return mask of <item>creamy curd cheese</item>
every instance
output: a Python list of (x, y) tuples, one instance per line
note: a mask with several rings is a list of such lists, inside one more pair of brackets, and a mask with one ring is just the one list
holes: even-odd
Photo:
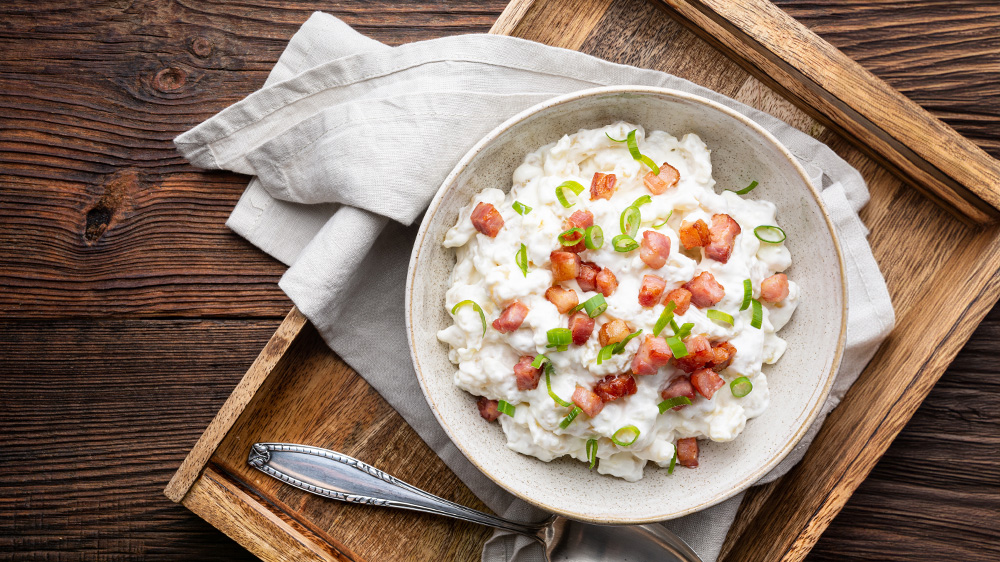
[[(750, 326), (752, 307), (741, 312), (745, 279), (750, 279), (757, 298), (764, 279), (791, 266), (791, 256), (783, 244), (762, 243), (754, 234), (755, 226), (777, 225), (773, 203), (745, 199), (731, 191), (715, 192), (709, 148), (695, 133), (676, 138), (663, 131), (644, 132), (641, 127), (621, 122), (600, 129), (582, 130), (532, 152), (514, 172), (511, 193), (489, 188), (476, 195), (447, 233), (443, 245), (456, 249), (456, 262), (445, 297), (447, 310), (467, 299), (481, 305), (489, 324), (515, 299), (530, 309), (520, 327), (507, 335), (489, 327), (484, 337), (480, 315), (469, 305), (454, 313), (454, 324), (438, 333), (438, 338), (450, 347), (449, 358), (457, 367), (453, 383), (472, 394), (515, 405), (514, 416), (501, 415), (499, 419), (510, 449), (547, 461), (567, 455), (588, 463), (586, 442), (598, 438), (598, 472), (634, 481), (641, 478), (647, 460), (666, 468), (674, 457), (677, 439), (692, 437), (722, 442), (737, 438), (749, 418), (760, 415), (768, 405), (769, 393), (762, 365), (776, 362), (787, 346), (777, 334), (795, 310), (800, 289), (789, 281), (787, 298), (776, 304), (764, 303), (761, 329)], [(607, 403), (594, 419), (582, 413), (563, 430), (559, 425), (571, 409), (557, 404), (547, 393), (544, 375), (535, 389), (519, 391), (512, 369), (521, 356), (544, 354), (553, 362), (552, 391), (568, 402), (578, 384), (589, 389), (606, 376), (631, 372), (631, 362), (644, 336), (651, 333), (665, 306), (661, 303), (645, 309), (637, 299), (643, 274), (655, 274), (667, 282), (665, 293), (682, 285), (706, 270), (725, 288), (725, 297), (711, 308), (733, 315), (734, 326), (708, 319), (706, 311), (693, 305), (675, 321), (694, 324), (691, 334), (703, 334), (712, 342), (729, 341), (737, 350), (731, 364), (719, 373), (726, 382), (709, 400), (699, 395), (685, 408), (659, 413), (660, 391), (682, 372), (672, 361), (651, 375), (635, 376), (637, 393)], [(606, 240), (600, 249), (580, 252), (581, 259), (611, 269), (619, 282), (587, 343), (561, 352), (546, 348), (548, 330), (567, 327), (567, 318), (544, 295), (553, 284), (549, 253), (561, 249), (557, 238), (565, 229), (564, 220), (577, 210), (591, 211)], [(640, 206), (641, 223), (636, 240), (673, 212), (666, 225), (654, 230), (669, 237), (671, 251), (664, 267), (654, 270), (640, 259), (640, 251), (616, 252), (610, 240), (620, 232), (619, 220), (623, 211), (642, 195), (651, 195), (652, 202)], [(703, 248), (684, 251), (677, 232), (683, 221), (711, 221), (714, 214), (729, 214), (742, 227), (727, 264), (703, 256)], [(667, 162), (679, 172), (680, 181), (660, 195), (652, 195), (642, 181), (649, 168), (633, 158), (625, 144), (613, 142), (608, 136), (623, 139), (634, 128), (640, 151), (657, 163)], [(566, 208), (557, 200), (556, 187), (571, 179), (589, 188), (595, 172), (614, 173), (618, 180), (612, 199), (591, 200), (586, 190)], [(624, 352), (598, 364), (598, 329), (613, 318), (625, 321), (631, 330), (644, 330), (627, 344)], [(470, 216), (480, 202), (493, 204), (505, 223), (493, 239), (477, 231)], [(639, 429), (639, 436), (630, 446), (619, 446), (610, 439), (618, 429), (631, 425)], [(752, 381), (752, 391), (741, 399), (733, 396), (729, 383), (742, 375)], [(599, 293), (581, 290), (575, 279), (557, 284), (577, 292), (581, 303)], [(525, 276), (514, 259), (523, 242), (527, 248), (528, 270)], [(512, 210), (516, 200), (532, 209), (523, 216)], [(669, 326), (660, 336), (673, 334)]]

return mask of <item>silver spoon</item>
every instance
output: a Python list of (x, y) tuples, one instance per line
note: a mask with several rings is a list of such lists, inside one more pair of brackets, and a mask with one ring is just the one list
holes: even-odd
[(347, 502), (399, 508), (441, 515), (517, 533), (533, 538), (542, 544), (548, 560), (582, 562), (615, 561), (702, 562), (696, 553), (678, 537), (659, 525), (607, 526), (584, 523), (557, 516), (536, 524), (520, 523), (483, 513), (443, 499), (408, 484), (361, 461), (334, 451), (302, 445), (278, 443), (258, 443), (253, 445), (248, 461), (251, 466), (288, 484), (314, 494)]

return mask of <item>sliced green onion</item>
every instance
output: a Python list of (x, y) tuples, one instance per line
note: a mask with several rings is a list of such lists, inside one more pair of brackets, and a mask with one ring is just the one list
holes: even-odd
[(571, 407), (574, 405), (572, 403), (564, 400), (559, 397), (553, 391), (551, 385), (550, 375), (553, 370), (555, 370), (551, 368), (551, 363), (549, 363), (546, 368), (545, 373), (545, 378), (548, 395), (552, 398), (554, 402), (561, 406), (566, 407)]
[[(627, 425), (615, 431), (611, 438), (612, 442), (621, 447), (626, 447), (632, 445), (638, 438), (640, 434), (640, 430), (634, 425)], [(624, 431), (632, 433), (632, 438), (628, 442), (618, 439), (618, 435)]]
[(682, 327), (678, 326), (678, 325), (674, 319), (671, 319), (669, 323), (674, 334), (677, 335), (680, 333)]
[(653, 335), (658, 337), (660, 333), (669, 323), (673, 322), (673, 312), (676, 307), (676, 302), (672, 301), (669, 301), (657, 321), (654, 326)]
[(581, 303), (580, 303), (571, 309), (570, 308), (569, 314), (572, 314), (583, 309), (585, 305), (585, 302)]
[(586, 443), (586, 449), (589, 462), (589, 469), (593, 469), (597, 462), (598, 442), (596, 438), (590, 438)]
[(734, 320), (732, 316), (722, 311), (711, 309), (706, 312), (707, 317), (712, 320), (719, 322), (724, 322), (732, 325), (734, 324)]
[(733, 325), (734, 321), (732, 316), (724, 312), (717, 310), (711, 309), (706, 312), (708, 318), (715, 321), (720, 322), (724, 322)]
[(744, 290), (744, 294), (742, 303), (739, 311), (745, 310), (750, 306), (752, 297), (752, 284), (750, 279), (745, 279), (743, 282)]
[(620, 342), (615, 345), (613, 352), (613, 354), (619, 354), (623, 353), (628, 342), (642, 333), (642, 329), (632, 333), (627, 336)]
[(754, 233), (757, 238), (763, 242), (775, 244), (785, 241), (786, 237), (785, 232), (779, 227), (772, 225), (762, 225), (754, 228)]
[(622, 143), (627, 142), (627, 138), (619, 140), (614, 138), (610, 136), (610, 134), (606, 132), (606, 136), (612, 141), (618, 143)]
[(760, 329), (762, 325), (762, 319), (763, 315), (761, 302), (752, 298), (752, 313), (751, 326), (755, 328)]
[(629, 252), (639, 248), (639, 243), (635, 241), (632, 237), (625, 234), (615, 236), (612, 240), (612, 245), (615, 251), (623, 253)]
[(676, 445), (674, 448), (674, 453), (669, 465), (667, 472), (669, 476), (670, 475), (672, 474), (676, 465), (677, 458), (677, 454)]
[(661, 414), (675, 407), (683, 405), (688, 405), (692, 404), (691, 400), (685, 396), (680, 396), (672, 398), (663, 401), (658, 404), (659, 411)]
[(598, 294), (583, 303), (586, 312), (590, 318), (595, 318), (604, 312), (605, 312), (608, 306), (604, 297), (603, 294)]
[(526, 245), (522, 243), (518, 251), (515, 256), (516, 263), (522, 272), (526, 278), (528, 267), (528, 261)]
[(599, 351), (597, 358), (597, 364), (602, 364), (606, 360), (610, 359), (613, 354), (616, 344), (612, 343), (605, 346)]
[(567, 416), (560, 422), (559, 427), (565, 430), (582, 411), (580, 407), (574, 406)]
[(744, 376), (741, 376), (734, 380), (730, 384), (731, 390), (734, 397), (741, 398), (749, 394), (752, 390), (752, 384), (748, 378)]
[(487, 324), (484, 312), (482, 308), (478, 304), (471, 300), (465, 300), (456, 304), (452, 309), (451, 313), (455, 315), (460, 308), (466, 305), (472, 305), (474, 311), (478, 312), (481, 318), (483, 327), (483, 336), (485, 336), (487, 328)]
[(634, 238), (638, 232), (639, 227), (641, 220), (641, 214), (639, 208), (634, 206), (628, 206), (622, 213), (620, 217), (620, 226), (622, 234), (627, 235), (631, 238)]
[(531, 212), (532, 208), (516, 200), (512, 205), (513, 210), (519, 214), (523, 216)]
[(654, 175), (659, 175), (659, 167), (648, 157), (641, 154), (637, 145), (636, 134), (637, 130), (631, 130), (626, 140), (629, 151), (633, 158), (633, 159), (641, 162), (647, 165), (652, 171)]
[(726, 190), (731, 191), (739, 195), (744, 195), (750, 192), (758, 186), (758, 181), (754, 180), (745, 188), (738, 190)]
[(654, 229), (658, 229), (662, 227), (667, 224), (667, 223), (671, 217), (674, 211), (672, 210), (668, 214), (666, 218), (660, 223), (658, 224), (654, 224), (653, 227)]
[(682, 325), (681, 324), (680, 328), (675, 330), (675, 335), (680, 339), (686, 339), (690, 334), (694, 326), (694, 323), (686, 323)]
[(631, 206), (638, 208), (639, 207), (644, 204), (651, 203), (652, 200), (650, 195), (643, 195), (634, 201)]
[(507, 415), (510, 417), (514, 417), (515, 412), (516, 408), (511, 404), (501, 399), (498, 403), (498, 410), (502, 413)]
[(568, 189), (578, 196), (584, 190), (584, 186), (578, 182), (570, 180), (564, 182), (556, 187), (556, 195), (559, 202), (564, 208), (571, 208), (576, 202), (571, 203), (567, 201), (564, 190)]
[(675, 336), (666, 337), (666, 342), (671, 349), (673, 357), (676, 359), (682, 358), (688, 355), (686, 347), (679, 337)]
[(548, 344), (547, 347), (555, 347), (557, 351), (566, 351), (569, 345), (572, 341), (572, 331), (567, 328), (554, 328), (547, 331)]
[(591, 250), (599, 250), (603, 245), (604, 241), (602, 228), (598, 225), (592, 225), (594, 226), (587, 227), (585, 231), (585, 246)]
[(584, 229), (580, 228), (572, 228), (561, 233), (558, 237), (559, 243), (563, 246), (573, 246), (582, 241), (585, 235)]
[(531, 365), (533, 368), (538, 369), (542, 368), (546, 363), (550, 363), (550, 360), (543, 354), (538, 354), (532, 362)]

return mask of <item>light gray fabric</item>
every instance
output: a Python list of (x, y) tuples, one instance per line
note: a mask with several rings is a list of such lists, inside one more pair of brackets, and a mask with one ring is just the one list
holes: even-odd
[[(335, 17), (316, 12), (293, 37), (262, 89), (174, 140), (178, 148), (194, 165), (255, 175), (226, 225), (290, 267), (279, 284), (335, 351), (387, 399), (470, 488), (496, 512), (519, 519), (538, 519), (546, 515), (501, 490), (471, 465), (443, 433), (423, 399), (410, 362), (404, 330), (403, 283), (419, 217), (450, 169), (478, 139), (515, 113), (553, 96), (596, 86), (629, 84), (667, 87), (694, 93), (727, 105), (763, 125), (794, 153), (821, 189), (842, 241), (849, 278), (848, 349), (829, 401), (805, 440), (764, 481), (777, 478), (799, 460), (826, 415), (839, 401), (892, 328), (894, 315), (886, 287), (866, 241), (867, 231), (857, 214), (869, 198), (862, 176), (821, 143), (773, 117), (674, 76), (611, 63), (582, 54), (508, 37), (473, 35), (451, 37), (390, 48), (360, 35)], [(715, 560), (740, 501), (739, 496), (712, 508), (665, 524), (684, 538), (707, 561)], [(527, 541), (497, 532), (484, 549), (483, 560), (541, 560), (541, 550)]]

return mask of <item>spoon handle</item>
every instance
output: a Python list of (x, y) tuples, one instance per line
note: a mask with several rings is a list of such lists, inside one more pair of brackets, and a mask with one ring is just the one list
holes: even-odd
[(521, 524), (477, 511), (449, 501), (419, 489), (357, 459), (334, 451), (303, 445), (280, 443), (258, 443), (253, 445), (248, 460), (251, 466), (290, 485), (314, 494), (346, 502), (398, 508), (441, 515), (518, 533), (537, 538), (537, 533), (545, 524)]

